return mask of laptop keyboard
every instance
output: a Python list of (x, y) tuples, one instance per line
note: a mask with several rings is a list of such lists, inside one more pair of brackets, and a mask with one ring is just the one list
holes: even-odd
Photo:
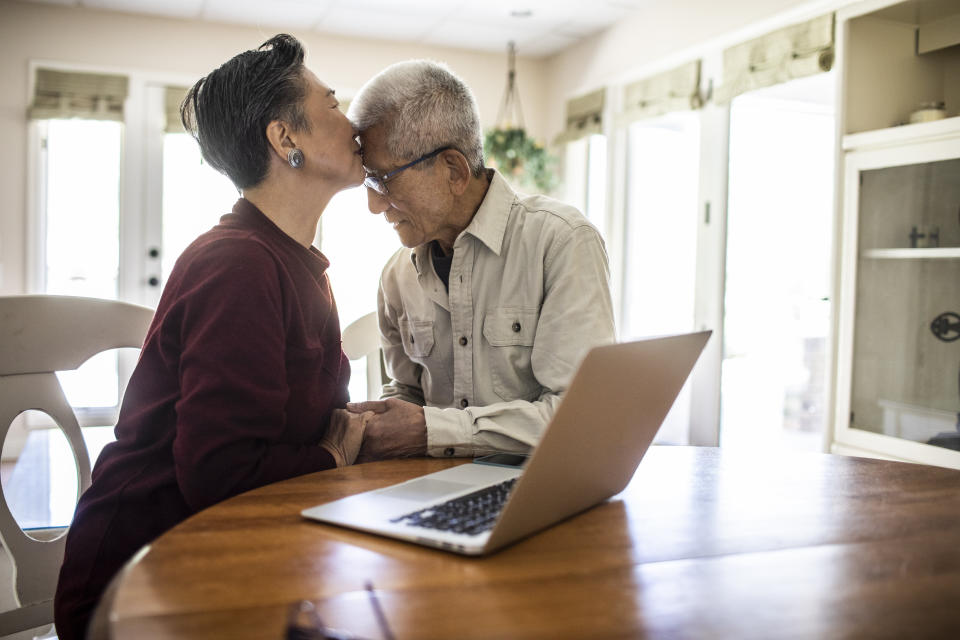
[(418, 511), (392, 519), (391, 522), (461, 534), (474, 535), (490, 530), (515, 485), (517, 478), (508, 480)]

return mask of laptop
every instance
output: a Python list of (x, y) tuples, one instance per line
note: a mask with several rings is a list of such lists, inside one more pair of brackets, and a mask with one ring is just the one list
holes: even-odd
[(712, 333), (707, 331), (594, 347), (583, 359), (553, 417), (523, 468), (467, 463), (376, 490), (368, 491), (301, 511), (306, 518), (467, 555), (485, 555), (587, 509), (622, 491), (628, 484)]

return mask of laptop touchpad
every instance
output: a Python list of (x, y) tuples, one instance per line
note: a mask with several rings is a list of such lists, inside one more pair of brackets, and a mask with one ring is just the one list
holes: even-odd
[(408, 500), (423, 501), (430, 500), (458, 492), (471, 487), (471, 485), (428, 478), (422, 478), (384, 489), (377, 493), (381, 496)]

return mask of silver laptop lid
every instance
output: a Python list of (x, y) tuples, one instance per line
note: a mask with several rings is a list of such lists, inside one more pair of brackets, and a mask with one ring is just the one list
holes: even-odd
[(694, 333), (594, 347), (587, 355), (579, 367), (558, 409), (526, 467), (484, 548), (484, 552), (491, 551), (590, 507), (621, 491), (627, 485), (689, 375), (712, 331)]

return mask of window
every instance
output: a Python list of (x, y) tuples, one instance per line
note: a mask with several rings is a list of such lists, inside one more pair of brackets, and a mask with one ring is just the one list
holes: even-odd
[(720, 440), (722, 446), (759, 448), (784, 447), (820, 451), (826, 422), (825, 391), (830, 312), (829, 294), (833, 217), (834, 126), (832, 74), (822, 74), (737, 96), (731, 104), (724, 335), (724, 357), (722, 362)]
[(162, 160), (162, 231), (160, 252), (161, 270), (161, 284), (165, 284), (178, 257), (194, 239), (217, 224), (221, 216), (230, 212), (239, 195), (231, 181), (202, 160), (198, 144), (188, 133), (168, 133), (163, 135)]
[[(52, 294), (116, 299), (118, 294), (119, 253), (118, 248), (120, 218), (119, 212), (120, 164), (123, 125), (116, 121), (79, 119), (52, 119), (40, 122), (40, 173), (43, 177), (39, 201), (44, 203), (41, 228), (46, 229), (39, 254), (43, 255), (40, 292)], [(91, 359), (78, 370), (58, 374), (69, 402), (75, 407), (115, 409), (119, 401), (118, 361), (116, 352), (104, 352)]]
[[(401, 246), (396, 232), (380, 215), (374, 216), (368, 210), (366, 188), (360, 187), (341, 192), (332, 198), (321, 218), (321, 250), (330, 261), (329, 276), (336, 301), (342, 329), (365, 314), (376, 311), (380, 274), (387, 261)], [(350, 397), (355, 400), (366, 399), (366, 363), (362, 361), (351, 362)]]
[[(693, 330), (696, 268), (700, 125), (698, 112), (686, 111), (634, 122), (627, 132), (627, 140), (624, 305), (620, 334), (623, 339), (634, 339)], [(658, 442), (684, 444), (688, 442), (690, 391), (685, 386), (658, 434)]]

